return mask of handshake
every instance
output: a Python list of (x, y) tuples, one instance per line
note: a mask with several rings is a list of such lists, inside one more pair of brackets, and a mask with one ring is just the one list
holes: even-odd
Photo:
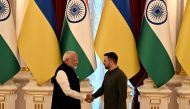
[(87, 93), (85, 101), (89, 103), (93, 102), (94, 98), (92, 95), (88, 94)]

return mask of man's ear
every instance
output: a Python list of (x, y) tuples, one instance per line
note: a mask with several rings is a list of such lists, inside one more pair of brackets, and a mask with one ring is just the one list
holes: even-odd
[(110, 63), (113, 64), (114, 63), (113, 60), (110, 59)]
[(69, 59), (70, 58), (66, 58), (65, 61), (65, 63), (68, 63)]

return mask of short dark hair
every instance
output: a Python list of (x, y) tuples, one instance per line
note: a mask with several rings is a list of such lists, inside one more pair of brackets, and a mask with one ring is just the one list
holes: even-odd
[(108, 56), (109, 59), (113, 60), (114, 63), (117, 64), (118, 58), (117, 54), (114, 52), (107, 52), (109, 53), (105, 53), (104, 56)]

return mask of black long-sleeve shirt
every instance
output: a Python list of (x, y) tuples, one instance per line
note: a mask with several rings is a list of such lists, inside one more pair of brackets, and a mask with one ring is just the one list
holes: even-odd
[(93, 94), (93, 97), (96, 98), (104, 94), (104, 109), (127, 109), (126, 105), (127, 91), (127, 78), (123, 72), (124, 71), (120, 70), (117, 66), (117, 68), (111, 71), (107, 71), (105, 75), (104, 80), (101, 87)]

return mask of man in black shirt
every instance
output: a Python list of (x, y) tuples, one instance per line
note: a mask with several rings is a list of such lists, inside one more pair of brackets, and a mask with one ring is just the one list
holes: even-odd
[(91, 102), (96, 98), (104, 94), (104, 109), (124, 109), (128, 108), (126, 107), (127, 89), (127, 78), (122, 70), (117, 66), (118, 57), (115, 52), (111, 52), (104, 54), (104, 64), (106, 69), (108, 69), (108, 70), (105, 75), (104, 80), (101, 87), (92, 95), (87, 95), (86, 101), (90, 103)]

